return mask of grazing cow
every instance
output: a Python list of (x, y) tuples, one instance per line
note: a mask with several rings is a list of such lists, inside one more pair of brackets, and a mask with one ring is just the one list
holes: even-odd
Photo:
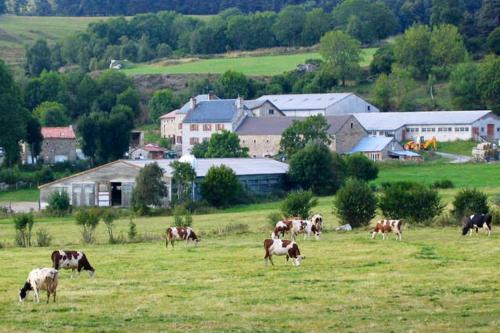
[(290, 220), (279, 221), (276, 225), (274, 230), (272, 234), (272, 239), (279, 239), (279, 234), (283, 237), (286, 232), (291, 232), (291, 239), (296, 240), (296, 235), (303, 233), (305, 239), (310, 237), (313, 233), (318, 241), (322, 230), (310, 221), (298, 219), (294, 219)]
[(474, 214), (465, 219), (463, 226), (462, 233), (464, 236), (469, 232), (470, 237), (474, 228), (478, 234), (478, 228), (482, 228), (487, 232), (489, 237), (491, 235), (492, 225), (491, 227), (492, 221), (492, 214)]
[(171, 243), (172, 247), (174, 247), (174, 243), (176, 239), (185, 240), (186, 242), (186, 247), (189, 241), (193, 241), (196, 247), (199, 241), (199, 240), (196, 234), (192, 228), (190, 227), (169, 227), (166, 231), (166, 246), (168, 249), (168, 245), (169, 241)]
[(285, 221), (280, 221), (276, 223), (275, 228), (272, 234), (272, 239), (279, 239), (281, 233), (281, 237), (284, 237), (285, 233), (290, 232), (292, 225), (292, 221), (290, 220), (283, 220)]
[(321, 231), (323, 226), (323, 219), (322, 215), (318, 214), (316, 214), (311, 217), (311, 221), (316, 227), (319, 231)]
[(403, 220), (382, 220), (378, 221), (373, 231), (372, 232), (372, 239), (375, 239), (375, 237), (378, 233), (382, 233), (384, 241), (386, 239), (387, 235), (389, 232), (393, 232), (396, 236), (397, 241), (398, 240), (402, 240), (402, 232)]
[(58, 250), (53, 252), (51, 256), (53, 267), (58, 270), (61, 269), (71, 269), (72, 271), (71, 277), (73, 277), (76, 269), (80, 275), (82, 269), (87, 271), (90, 277), (94, 276), (95, 270), (90, 264), (86, 256), (83, 252), (79, 251)]
[(54, 268), (38, 268), (33, 270), (29, 273), (28, 277), (23, 287), (19, 292), (19, 301), (24, 302), (28, 295), (29, 291), (34, 290), (34, 301), (39, 304), (39, 294), (40, 290), (47, 290), (47, 303), (49, 303), (50, 296), (53, 295), (53, 301), (56, 302), (56, 293), (58, 281), (58, 270)]
[(273, 266), (272, 256), (275, 255), (279, 256), (286, 255), (286, 262), (291, 258), (292, 260), (292, 265), (299, 266), (302, 259), (306, 257), (301, 255), (298, 246), (295, 241), (288, 240), (274, 239), (266, 239), (264, 242), (265, 255), (264, 259), (265, 259), (266, 264), (270, 261)]

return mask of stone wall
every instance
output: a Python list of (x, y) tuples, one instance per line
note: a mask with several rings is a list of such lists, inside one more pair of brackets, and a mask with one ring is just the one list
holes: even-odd
[(42, 157), (45, 163), (56, 163), (55, 156), (65, 156), (68, 161), (72, 161), (76, 160), (76, 139), (45, 139), (42, 143), (42, 147), (40, 156)]

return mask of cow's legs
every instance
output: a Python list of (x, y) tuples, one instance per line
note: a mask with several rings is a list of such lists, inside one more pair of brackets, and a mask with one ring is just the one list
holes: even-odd
[(485, 223), (483, 226), (483, 227), (485, 230), (485, 231), (488, 235), (489, 237), (491, 233), (491, 228)]
[(373, 231), (375, 232), (372, 232), (371, 239), (374, 240), (376, 236), (377, 232)]
[(51, 293), (50, 292), (48, 287), (47, 292), (47, 299), (46, 303), (48, 304), (49, 302)]
[(36, 287), (32, 289), (34, 290), (34, 299), (35, 303), (39, 303), (39, 295), (38, 288)]
[(53, 293), (53, 301), (55, 304), (56, 300), (56, 290), (54, 290)]

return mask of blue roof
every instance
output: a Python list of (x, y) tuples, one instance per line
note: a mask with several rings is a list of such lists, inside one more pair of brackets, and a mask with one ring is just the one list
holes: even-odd
[[(208, 94), (200, 94), (195, 97), (197, 103), (210, 100), (210, 95)], [(186, 113), (190, 110), (191, 106), (191, 102), (190, 100), (187, 102), (179, 109), (179, 113)], [(214, 96), (211, 97), (217, 99), (219, 98), (215, 96)]]
[(194, 110), (190, 110), (187, 114), (183, 121), (185, 123), (192, 123), (215, 122), (232, 122), (233, 119), (237, 112), (236, 101), (235, 99), (225, 99), (223, 100), (214, 100), (198, 102)]
[(381, 136), (373, 137), (368, 136), (370, 137), (365, 137), (361, 139), (358, 143), (351, 151), (351, 153), (362, 152), (371, 152), (384, 150), (383, 149), (395, 139), (392, 137)]

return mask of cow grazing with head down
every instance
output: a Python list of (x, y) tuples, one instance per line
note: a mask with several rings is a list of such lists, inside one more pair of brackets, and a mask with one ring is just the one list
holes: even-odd
[(273, 266), (272, 256), (275, 255), (280, 256), (285, 255), (287, 261), (291, 258), (293, 266), (300, 266), (301, 259), (305, 259), (305, 256), (300, 255), (300, 251), (296, 242), (291, 240), (271, 239), (266, 239), (264, 242), (265, 255), (264, 259), (265, 259), (266, 264), (270, 261)]
[(321, 229), (319, 228), (313, 223), (311, 221), (299, 219), (294, 219), (290, 220), (279, 221), (276, 225), (274, 230), (272, 234), (272, 239), (279, 239), (280, 233), (283, 238), (285, 233), (290, 232), (291, 236), (291, 239), (296, 240), (297, 234), (304, 234), (304, 240), (314, 234), (317, 240), (319, 240), (321, 232)]
[(478, 235), (478, 228), (483, 228), (487, 232), (489, 237), (491, 235), (492, 225), (492, 214), (474, 214), (468, 217), (467, 217), (463, 224), (462, 233), (464, 235), (469, 234), (470, 237), (474, 228)]
[(398, 240), (402, 240), (402, 234), (403, 220), (381, 220), (379, 221), (378, 221), (373, 231), (372, 232), (372, 239), (376, 239), (375, 238), (376, 235), (381, 233), (383, 236), (383, 240), (387, 239), (387, 234), (391, 232), (392, 232), (396, 235), (396, 239)]
[(284, 237), (285, 233), (286, 233), (290, 232), (292, 225), (292, 221), (290, 220), (284, 220), (276, 223), (275, 227), (272, 233), (272, 239), (279, 239), (281, 234), (282, 239)]
[(319, 231), (321, 231), (323, 227), (323, 219), (322, 215), (318, 214), (316, 214), (311, 217), (311, 221), (316, 227)]
[(39, 293), (42, 289), (47, 291), (47, 303), (49, 303), (50, 296), (53, 295), (53, 301), (56, 302), (56, 294), (58, 282), (58, 271), (54, 268), (38, 268), (33, 270), (29, 273), (28, 277), (23, 287), (19, 292), (19, 301), (24, 302), (28, 295), (29, 291), (33, 290), (34, 294), (34, 301), (39, 304)]
[(79, 275), (82, 269), (87, 271), (90, 277), (94, 276), (95, 270), (91, 265), (88, 260), (86, 256), (82, 251), (63, 250), (59, 250), (53, 252), (51, 256), (53, 267), (58, 270), (61, 269), (71, 269), (72, 273), (71, 278), (77, 270)]
[(186, 247), (189, 241), (195, 242), (193, 243), (196, 247), (199, 241), (199, 240), (196, 234), (192, 228), (190, 227), (169, 227), (166, 231), (166, 247), (168, 248), (169, 241), (171, 244), (173, 248), (175, 240), (185, 240), (186, 242)]

